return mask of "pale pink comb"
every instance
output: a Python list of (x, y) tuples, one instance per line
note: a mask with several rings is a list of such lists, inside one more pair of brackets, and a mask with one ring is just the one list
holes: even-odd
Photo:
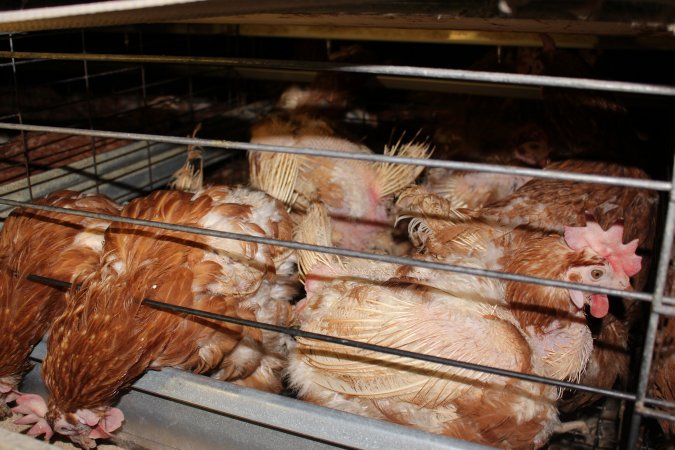
[(110, 438), (112, 432), (119, 428), (124, 420), (124, 416), (121, 410), (117, 408), (108, 408), (102, 418), (89, 409), (81, 409), (76, 411), (76, 414), (82, 423), (86, 424), (92, 428), (92, 432), (88, 436), (93, 439)]
[(634, 275), (641, 270), (641, 257), (635, 254), (639, 240), (636, 239), (626, 244), (622, 243), (624, 226), (620, 223), (611, 226), (606, 232), (597, 222), (588, 219), (586, 226), (580, 227), (564, 227), (564, 237), (565, 241), (570, 248), (576, 251), (588, 247), (607, 260), (615, 271), (624, 273), (629, 277)]

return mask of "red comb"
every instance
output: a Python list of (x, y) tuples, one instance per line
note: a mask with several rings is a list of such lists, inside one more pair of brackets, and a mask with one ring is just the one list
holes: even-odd
[(623, 235), (623, 224), (619, 223), (612, 226), (606, 231), (602, 229), (598, 223), (593, 221), (588, 221), (585, 227), (571, 227), (565, 226), (564, 233), (564, 237), (565, 241), (570, 248), (576, 251), (589, 247), (599, 255), (607, 259), (614, 270), (620, 270), (630, 277), (641, 271), (641, 257), (635, 254), (638, 244), (638, 238), (626, 244), (622, 243)]

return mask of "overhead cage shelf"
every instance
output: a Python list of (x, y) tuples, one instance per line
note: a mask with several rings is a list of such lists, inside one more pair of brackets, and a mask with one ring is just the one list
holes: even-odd
[(589, 48), (600, 46), (648, 46), (658, 48), (673, 48), (675, 9), (671, 2), (655, 0), (636, 2), (621, 0), (595, 1), (485, 0), (473, 2), (457, 1), (401, 1), (397, 2), (340, 0), (321, 2), (294, 0), (287, 1), (269, 0), (250, 2), (203, 0), (150, 1), (114, 0), (53, 6), (55, 2), (36, 2), (26, 9), (7, 10), (0, 17), (0, 32), (16, 32), (143, 24), (164, 24), (166, 31), (220, 33), (233, 31), (220, 25), (235, 26), (240, 35), (307, 38), (498, 45), (542, 45), (537, 34), (546, 33), (552, 36), (560, 47)]

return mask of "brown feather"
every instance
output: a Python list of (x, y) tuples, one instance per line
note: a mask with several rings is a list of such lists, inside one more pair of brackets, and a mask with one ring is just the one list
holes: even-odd
[[(125, 388), (146, 370), (176, 367), (270, 390), (280, 390), (280, 361), (284, 360), (287, 341), (284, 337), (253, 328), (156, 309), (141, 303), (146, 298), (248, 320), (260, 320), (284, 326), (290, 323), (290, 299), (295, 291), (291, 269), (294, 260), (287, 258), (275, 266), (269, 246), (115, 222), (106, 232), (105, 253), (100, 269), (85, 280), (81, 290), (67, 293), (73, 299), (65, 312), (54, 325), (43, 369), (45, 382), (51, 392), (49, 418), (53, 422), (62, 414), (84, 409), (108, 407)], [(274, 230), (287, 230), (290, 219), (279, 203), (261, 193), (238, 188), (209, 188), (194, 195), (173, 191), (158, 191), (146, 197), (133, 200), (122, 209), (122, 216), (198, 227), (213, 226), (217, 229), (278, 238), (265, 223), (278, 223)], [(244, 347), (252, 350), (245, 358), (240, 354)], [(258, 370), (271, 372), (262, 379)], [(255, 381), (247, 382), (248, 376), (254, 376)]]
[[(13, 211), (5, 222), (0, 239), (0, 381), (16, 387), (25, 371), (29, 368), (28, 356), (33, 347), (44, 335), (53, 321), (65, 309), (64, 290), (26, 279), (28, 275), (33, 274), (75, 283), (95, 270), (103, 242), (103, 232), (109, 222), (95, 219), (25, 208), (20, 208)], [(103, 196), (85, 196), (73, 191), (60, 191), (34, 202), (38, 204), (116, 215), (119, 209), (115, 203)]]
[[(567, 380), (578, 379), (592, 348), (591, 336), (581, 310), (573, 308), (567, 291), (553, 288), (532, 289), (530, 285), (445, 272), (440, 274), (422, 269), (360, 263), (346, 257), (340, 265), (324, 258), (305, 258), (308, 286), (300, 321), (303, 330), (336, 336), (473, 363)], [(559, 393), (557, 388), (489, 374), (300, 338), (289, 364), (289, 379), (302, 398), (323, 405), (502, 448), (538, 448), (545, 444), (558, 421), (555, 403)], [(546, 277), (564, 280), (570, 268), (604, 261), (587, 251), (575, 252), (564, 244), (561, 237), (498, 226), (493, 234), (483, 221), (475, 225), (485, 245), (501, 246), (503, 251), (499, 264), (512, 273), (530, 273), (533, 258), (538, 264), (533, 270)], [(436, 222), (425, 245), (434, 242), (437, 235), (448, 240), (435, 244), (456, 246), (459, 254), (449, 251), (440, 260), (481, 268), (481, 252), (457, 241), (457, 233), (447, 231), (461, 226), (470, 231), (473, 222), (471, 216), (450, 211), (451, 223)], [(317, 243), (329, 233), (330, 221), (310, 220), (315, 206), (298, 228), (304, 242)], [(442, 203), (406, 191), (413, 207), (443, 213)]]

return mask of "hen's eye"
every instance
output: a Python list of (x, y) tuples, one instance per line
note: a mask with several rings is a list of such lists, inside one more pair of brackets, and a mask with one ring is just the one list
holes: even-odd
[(605, 273), (601, 270), (599, 269), (595, 269), (591, 271), (591, 277), (595, 280), (597, 280), (601, 278), (604, 274)]

